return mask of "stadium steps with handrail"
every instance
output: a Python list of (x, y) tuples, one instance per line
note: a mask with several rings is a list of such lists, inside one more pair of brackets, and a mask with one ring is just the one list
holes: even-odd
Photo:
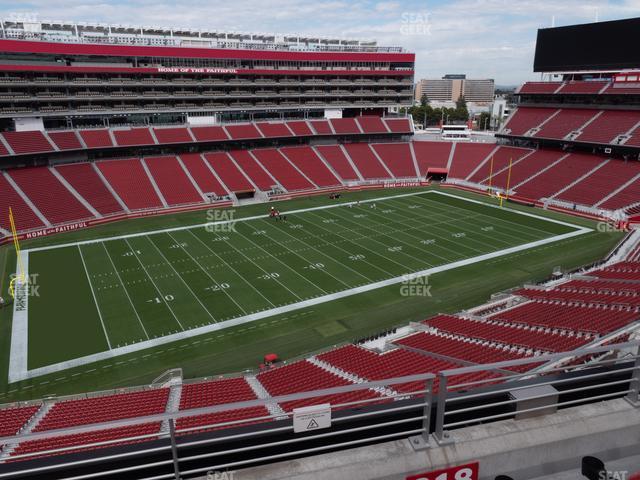
[[(626, 182), (618, 187), (618, 188), (614, 190), (601, 200), (594, 204), (594, 207), (599, 207), (611, 199), (615, 197), (621, 192), (630, 186), (634, 184), (640, 180), (640, 172), (636, 176), (632, 177)], [(640, 202), (637, 203), (640, 204)]]
[(330, 164), (319, 150), (314, 146), (308, 146), (314, 153), (319, 160), (333, 175), (340, 183), (340, 185), (344, 185), (345, 181), (339, 174), (332, 164)]
[(532, 175), (512, 187), (512, 188), (517, 191), (517, 188), (533, 180), (538, 176), (555, 167), (556, 166), (570, 155), (570, 153), (566, 153), (568, 154), (563, 155), (544, 168), (537, 171)]
[(496, 145), (478, 165), (474, 168), (471, 171), (464, 179), (468, 181), (479, 171), (483, 168), (500, 149), (500, 145)]
[(113, 187), (107, 180), (104, 175), (102, 171), (100, 170), (95, 162), (91, 162), (90, 164), (93, 170), (103, 183), (107, 189), (113, 196), (124, 212), (131, 213), (128, 207)]
[[(167, 413), (175, 413), (179, 411), (182, 391), (182, 383), (176, 383), (171, 385), (165, 411)], [(165, 434), (169, 432), (170, 429), (168, 420), (163, 420), (161, 424), (160, 432)]]
[[(446, 167), (448, 172), (449, 171), (450, 171), (453, 161), (455, 155), (456, 147), (458, 143), (459, 142), (452, 142), (451, 150), (450, 150), (448, 158)], [(410, 143), (413, 145), (413, 142)]]
[[(380, 155), (376, 150), (371, 144), (367, 143), (366, 145), (368, 148), (373, 154), (380, 164), (386, 171), (390, 178), (395, 178), (395, 176), (392, 172), (389, 167), (383, 160)], [(415, 175), (410, 175), (408, 176), (412, 177)]]
[(577, 184), (588, 178), (611, 161), (611, 159), (606, 159), (601, 163), (597, 165), (581, 176), (554, 194), (548, 197), (548, 199), (554, 199), (558, 197), (568, 190), (575, 186)]
[(620, 145), (623, 145), (633, 138), (639, 131), (640, 133), (640, 122), (638, 122), (621, 136), (625, 137), (623, 142), (620, 143)]
[[(251, 159), (255, 165), (255, 171), (259, 172), (267, 178), (268, 178), (271, 183), (268, 188), (275, 186), (279, 187), (283, 191), (288, 191), (269, 170), (258, 160), (254, 152), (248, 149), (246, 152), (248, 159)], [(248, 165), (251, 163), (247, 163), (244, 165)], [(245, 167), (241, 165), (243, 168)]]
[(346, 149), (344, 145), (341, 144), (337, 146), (351, 167), (358, 177), (359, 181), (363, 181), (366, 179), (365, 178), (356, 165)]
[[(532, 154), (534, 150), (520, 148), (507, 146), (500, 146), (491, 157), (490, 161), (486, 163), (472, 176), (466, 180), (477, 184), (481, 184), (491, 176), (492, 178), (496, 176), (496, 171), (504, 169), (508, 170), (510, 163), (515, 164), (522, 158)], [(493, 170), (493, 176), (491, 174)]]
[(543, 129), (546, 124), (553, 120), (556, 116), (560, 114), (561, 110), (562, 109), (558, 109), (545, 119), (539, 124), (533, 127), (524, 133), (524, 136), (535, 136), (539, 131)]
[(279, 148), (278, 151), (302, 174), (312, 183), (318, 188), (340, 186), (343, 184), (336, 175), (326, 167), (324, 163), (318, 156), (315, 151), (308, 146), (299, 146), (297, 147), (287, 147)]
[(508, 164), (494, 172), (479, 182), (482, 184), (484, 184), (488, 182), (490, 178), (494, 179), (501, 174), (507, 172), (514, 167), (515, 167), (521, 162), (525, 160), (533, 154), (537, 152), (537, 150), (531, 150), (531, 151), (522, 156), (514, 161), (511, 166)]
[(412, 157), (410, 145), (403, 143), (391, 143), (387, 144), (369, 145), (378, 158), (387, 168), (387, 170), (391, 172), (392, 178), (417, 178), (421, 176), (416, 169), (416, 166)]
[(589, 109), (562, 108), (563, 109), (541, 128), (535, 134), (535, 138), (547, 138), (562, 139), (566, 137), (572, 132), (581, 128), (586, 122), (594, 117), (598, 112), (597, 110)]
[(177, 154), (176, 159), (181, 168), (193, 187), (198, 193), (202, 200), (206, 202), (207, 198), (197, 182), (189, 170), (184, 163), (179, 155)]
[(52, 226), (51, 222), (47, 219), (31, 200), (5, 170), (2, 174), (7, 182), (9, 183), (14, 190), (27, 205), (32, 211), (39, 219), (42, 223), (48, 227)]
[(325, 163), (344, 183), (359, 181), (363, 181), (359, 173), (350, 162), (339, 145), (318, 145), (313, 147), (314, 150)]
[(4, 137), (0, 135), (0, 150), (3, 153), (10, 155), (15, 155), (15, 152), (9, 143)]
[[(255, 394), (257, 398), (262, 399), (267, 399), (271, 397), (265, 388), (257, 378), (255, 375), (248, 375), (244, 377), (246, 381)], [(288, 418), (287, 414), (277, 402), (271, 402), (265, 405), (270, 414), (275, 416), (276, 419), (284, 419)]]
[(189, 173), (199, 186), (200, 191), (204, 193), (209, 192), (213, 193), (217, 195), (226, 196), (231, 195), (232, 192), (206, 159), (201, 154), (195, 153), (193, 154), (183, 154), (178, 157)]
[(583, 134), (586, 128), (599, 118), (605, 111), (600, 111), (594, 116), (588, 120), (585, 124), (578, 128), (568, 133), (563, 139), (571, 141), (575, 140)]
[[(412, 163), (417, 177), (421, 177), (420, 170), (418, 164), (416, 153), (414, 147), (414, 142), (409, 142), (409, 149)], [(453, 142), (454, 147), (455, 146), (455, 142)], [(451, 160), (451, 155), (449, 157)]]
[(354, 143), (350, 144), (341, 145), (349, 158), (361, 174), (364, 180), (370, 180), (389, 179), (394, 177), (389, 171), (372, 151), (368, 144)]
[(558, 163), (554, 167), (543, 172), (527, 182), (521, 184), (514, 188), (519, 195), (528, 198), (534, 198), (542, 201), (563, 190), (569, 185), (588, 173), (604, 161), (604, 157), (598, 157), (587, 154), (575, 153), (571, 153), (565, 159)]
[(53, 167), (48, 167), (49, 170), (68, 191), (90, 212), (97, 218), (102, 218), (102, 214), (95, 209), (63, 176)]
[[(53, 401), (45, 401), (37, 411), (25, 424), (17, 433), (22, 434), (22, 435), (32, 433), (37, 427), (40, 422), (48, 413), (55, 404)], [(18, 443), (8, 443), (2, 447), (0, 454), (0, 461), (6, 459), (14, 452), (18, 445)]]
[(160, 189), (149, 169), (149, 168), (143, 156), (139, 161), (153, 188), (156, 194), (165, 208), (169, 206)]
[[(367, 380), (353, 373), (348, 372), (340, 368), (336, 367), (325, 361), (321, 360), (316, 356), (312, 356), (307, 359), (310, 362), (321, 368), (341, 377), (353, 383), (365, 383)], [(389, 387), (377, 387), (372, 389), (385, 396), (392, 397), (399, 393)]]

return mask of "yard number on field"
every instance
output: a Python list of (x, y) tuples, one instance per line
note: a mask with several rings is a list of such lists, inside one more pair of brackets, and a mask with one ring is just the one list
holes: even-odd
[(156, 297), (153, 299), (147, 301), (147, 303), (153, 303), (151, 302), (158, 304), (163, 303), (163, 301), (168, 302), (172, 301), (176, 298), (172, 295), (168, 294), (161, 297)]

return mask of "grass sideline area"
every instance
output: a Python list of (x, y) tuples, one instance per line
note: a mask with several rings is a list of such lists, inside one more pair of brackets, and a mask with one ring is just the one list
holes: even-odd
[[(38, 327), (28, 332), (37, 347), (29, 351), (29, 368), (103, 349), (110, 332), (126, 343), (141, 340), (144, 304), (151, 300), (154, 308), (144, 312), (160, 337), (171, 331), (170, 320), (210, 317), (213, 322), (236, 317), (242, 310), (259, 311), (271, 298), (274, 305), (282, 305), (375, 281), (562, 234), (571, 228), (452, 198), (432, 194), (378, 201), (375, 210), (364, 204), (354, 209), (342, 207), (292, 215), (285, 226), (261, 219), (238, 222), (238, 239), (214, 240), (226, 236), (213, 232), (210, 238), (192, 229), (143, 236), (32, 253), (30, 271), (38, 271), (41, 295), (32, 306)], [(0, 365), (0, 402), (147, 383), (168, 368), (182, 366), (186, 377), (208, 376), (256, 367), (264, 353), (275, 352), (287, 359), (441, 312), (454, 312), (483, 302), (494, 292), (547, 277), (556, 265), (569, 270), (602, 258), (620, 239), (622, 232), (592, 232), (429, 276), (430, 297), (403, 297), (397, 284), (191, 338), (9, 385), (7, 379), (11, 315), (9, 309), (2, 310), (2, 361)], [(206, 212), (193, 213), (128, 221), (26, 242), (22, 248), (31, 249), (141, 232), (206, 223)], [(284, 212), (427, 190), (403, 189), (348, 193), (339, 201), (313, 197), (272, 204)], [(595, 222), (510, 204), (508, 208), (593, 229)], [(225, 246), (225, 256), (234, 254), (238, 275), (232, 275), (222, 259), (203, 246), (211, 240)], [(269, 248), (288, 245), (279, 258), (250, 239), (259, 230), (274, 243)], [(261, 204), (236, 209), (235, 220), (264, 214), (268, 206)], [(95, 303), (119, 307), (101, 316), (106, 328), (98, 328)], [(440, 189), (457, 196), (495, 204), (495, 200), (449, 189)], [(343, 255), (365, 255), (347, 267), (344, 260), (336, 261), (339, 244)], [(15, 255), (5, 246), (5, 276), (15, 263)], [(247, 280), (266, 281), (249, 300)], [(70, 323), (55, 324), (47, 319), (67, 311)], [(180, 315), (171, 315), (171, 303), (189, 296), (191, 301), (181, 301)], [(144, 275), (164, 284), (157, 284), (158, 303)], [(112, 288), (116, 269), (123, 274), (121, 286)], [(68, 333), (87, 328), (80, 343)], [(84, 302), (76, 305), (70, 296), (79, 289)], [(227, 281), (206, 274), (216, 270), (228, 275)], [(280, 277), (260, 279), (258, 273), (278, 273)], [(84, 272), (84, 287), (69, 284), (68, 279), (78, 282)], [(204, 293), (217, 283), (231, 286)], [(43, 271), (64, 273), (58, 275), (43, 275)], [(131, 302), (122, 296), (130, 289)], [(111, 273), (104, 269), (113, 260)], [(195, 243), (200, 251), (189, 251)], [(323, 268), (306, 268), (321, 263)], [(44, 255), (54, 250), (60, 255)]]

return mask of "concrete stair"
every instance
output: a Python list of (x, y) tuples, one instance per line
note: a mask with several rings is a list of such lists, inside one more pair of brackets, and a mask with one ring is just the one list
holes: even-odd
[[(47, 414), (55, 404), (55, 402), (44, 402), (40, 408), (15, 435), (19, 435), (32, 433), (39, 423)], [(5, 444), (0, 452), (0, 461), (5, 459), (11, 455), (15, 450), (19, 444), (19, 442)]]

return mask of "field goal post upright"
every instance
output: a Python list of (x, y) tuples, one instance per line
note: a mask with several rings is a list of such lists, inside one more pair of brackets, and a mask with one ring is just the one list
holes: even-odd
[(494, 157), (492, 154), (490, 161), (489, 183), (488, 186), (488, 195), (492, 197), (492, 185), (493, 173), (494, 161)]
[(503, 195), (500, 195), (500, 208), (501, 206), (502, 208), (504, 199), (508, 200), (509, 196), (509, 192), (511, 179), (512, 167), (512, 158), (510, 158), (508, 170), (507, 181), (505, 191)]
[(15, 298), (15, 289), (16, 283), (20, 285), (25, 283), (24, 264), (23, 266), (19, 240), (12, 210), (9, 206), (9, 217), (13, 242), (17, 260), (16, 262), (17, 270), (13, 278), (10, 280), (9, 289), (11, 297)]

